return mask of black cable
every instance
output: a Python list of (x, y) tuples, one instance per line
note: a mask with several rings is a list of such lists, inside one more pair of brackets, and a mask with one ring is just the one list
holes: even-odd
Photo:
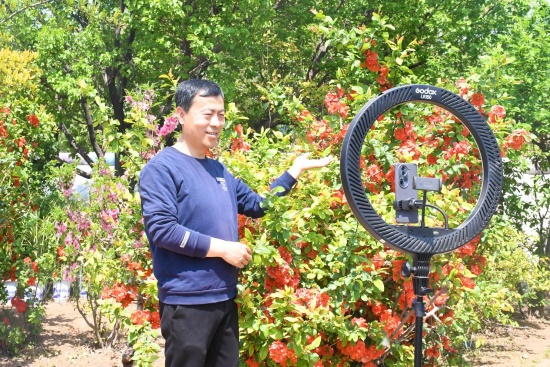
[(443, 215), (445, 223), (445, 229), (449, 229), (448, 220), (447, 216), (445, 214), (442, 209), (434, 205), (430, 204), (425, 204), (426, 207), (429, 207), (435, 209)]

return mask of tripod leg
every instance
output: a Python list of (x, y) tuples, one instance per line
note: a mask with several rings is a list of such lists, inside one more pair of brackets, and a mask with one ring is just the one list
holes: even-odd
[(423, 342), (422, 343), (423, 335), (423, 319), (425, 315), (425, 311), (424, 304), (422, 296), (417, 296), (416, 300), (413, 303), (413, 308), (415, 312), (415, 338), (414, 345), (415, 349), (414, 358), (414, 367), (423, 367), (423, 352), (422, 348)]

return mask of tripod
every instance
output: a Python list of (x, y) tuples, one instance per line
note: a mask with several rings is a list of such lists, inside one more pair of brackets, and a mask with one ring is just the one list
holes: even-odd
[(422, 367), (423, 351), (422, 352), (423, 338), (423, 319), (426, 314), (425, 311), (424, 296), (432, 292), (432, 290), (428, 287), (429, 265), (432, 254), (413, 254), (413, 264), (412, 268), (409, 262), (404, 263), (401, 270), (403, 277), (408, 278), (412, 273), (413, 277), (413, 288), (416, 299), (413, 301), (412, 308), (415, 314), (415, 335), (414, 346), (415, 350), (414, 355), (414, 367)]

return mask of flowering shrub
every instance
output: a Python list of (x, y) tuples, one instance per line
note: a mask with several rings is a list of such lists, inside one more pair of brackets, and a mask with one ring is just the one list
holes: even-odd
[(5, 287), (0, 288), (0, 300), (4, 305), (2, 309), (3, 322), (0, 326), (0, 353), (16, 354), (22, 346), (35, 338), (41, 329), (41, 317), (44, 311), (41, 305), (34, 302), (35, 298), (32, 293), (46, 284), (46, 274), (38, 261), (44, 250), (41, 240), (41, 233), (37, 231), (41, 218), (48, 212), (51, 199), (47, 178), (51, 164), (46, 158), (56, 149), (55, 136), (55, 126), (50, 117), (43, 108), (36, 105), (34, 101), (37, 93), (36, 83), (39, 72), (34, 63), (37, 54), (30, 52), (18, 52), (2, 49), (0, 53), (0, 169), (2, 173), (0, 177), (0, 245), (3, 255), (0, 261), (0, 272), (3, 281), (15, 281), (17, 285), (15, 296), (8, 302)]
[[(65, 207), (55, 214), (55, 223), (57, 243), (57, 277), (76, 281), (78, 286), (84, 288), (87, 294), (85, 299), (76, 297), (75, 301), (82, 315), (94, 329), (96, 340), (100, 346), (105, 347), (115, 342), (127, 318), (135, 323), (141, 318), (131, 315), (136, 307), (152, 309), (144, 312), (147, 316), (146, 320), (157, 328), (158, 312), (154, 311), (155, 305), (149, 298), (147, 281), (151, 274), (150, 255), (140, 216), (139, 198), (128, 190), (129, 184), (125, 177), (115, 177), (110, 168), (100, 161), (94, 169), (89, 190), (89, 197), (84, 199), (74, 195), (70, 190), (63, 189), (68, 184), (60, 179), (60, 189), (67, 197)], [(65, 177), (61, 172), (58, 177)]]
[[(242, 366), (344, 366), (411, 365), (414, 330), (414, 314), (411, 307), (414, 296), (411, 279), (403, 279), (400, 270), (407, 257), (376, 242), (358, 225), (345, 202), (337, 169), (333, 166), (317, 172), (308, 172), (291, 194), (283, 198), (268, 196), (268, 214), (260, 221), (240, 218), (240, 230), (246, 243), (254, 247), (254, 261), (242, 274), (242, 285), (239, 299), (241, 320)], [(446, 110), (429, 106), (403, 106), (382, 116), (367, 137), (364, 148), (363, 176), (369, 199), (388, 223), (394, 223), (392, 163), (417, 161), (421, 176), (442, 177), (444, 184), (442, 194), (431, 194), (430, 198), (448, 215), (451, 227), (456, 227), (468, 216), (480, 192), (481, 166), (476, 147), (468, 132)], [(486, 317), (508, 320), (513, 290), (509, 288), (490, 297), (486, 284), (495, 280), (493, 272), (500, 273), (502, 257), (494, 250), (503, 225), (500, 218), (481, 235), (451, 254), (440, 255), (432, 260), (431, 287), (435, 290), (427, 299), (425, 358), (432, 366), (444, 362), (453, 365), (463, 363), (459, 351), (465, 340), (464, 330), (476, 330)], [(353, 97), (339, 86), (323, 101), (331, 114), (318, 120), (306, 109), (296, 113), (297, 123), (304, 128), (305, 140), (293, 139), (289, 146), (288, 137), (269, 131), (255, 134), (250, 141), (251, 151), (224, 151), (220, 157), (235, 172), (255, 171), (248, 178), (251, 185), (266, 191), (265, 178), (278, 175), (282, 167), (288, 166), (296, 152), (308, 149), (323, 154), (338, 154), (346, 126), (341, 112), (349, 110), (350, 116), (362, 106), (354, 101), (363, 99), (355, 86)], [(506, 142), (518, 131), (498, 108), (489, 121), (503, 147), (522, 149), (520, 145), (511, 146)], [(483, 113), (483, 94), (469, 92), (466, 81), (460, 81), (462, 97), (474, 102)], [(524, 240), (520, 234), (507, 227), (507, 246), (511, 249)], [(428, 214), (427, 226), (444, 226), (443, 218)], [(518, 271), (529, 263), (527, 256), (516, 253), (518, 262), (513, 268)], [(270, 150), (280, 151), (281, 155), (267, 156), (261, 153)], [(533, 137), (524, 133), (526, 141)], [(509, 278), (510, 287), (516, 281)]]
[[(378, 366), (382, 365), (411, 366), (413, 357), (414, 314), (410, 307), (415, 297), (411, 279), (403, 279), (400, 270), (407, 256), (386, 248), (372, 239), (357, 223), (346, 204), (337, 169), (333, 166), (317, 172), (308, 172), (291, 194), (283, 198), (273, 197), (266, 192), (268, 213), (261, 221), (239, 218), (242, 240), (254, 248), (254, 262), (243, 271), (239, 301), (241, 316), (241, 366)], [(366, 192), (377, 211), (387, 223), (394, 223), (393, 201), (394, 181), (393, 164), (397, 162), (418, 162), (420, 176), (442, 178), (445, 187), (440, 194), (430, 193), (429, 201), (436, 203), (448, 215), (450, 227), (456, 227), (468, 217), (479, 195), (483, 178), (477, 147), (469, 132), (447, 111), (435, 106), (408, 104), (395, 108), (381, 116), (365, 140), (361, 165)], [(525, 267), (532, 268), (533, 263), (516, 245), (525, 241), (523, 235), (506, 225), (506, 219), (497, 215), (491, 225), (479, 236), (453, 253), (437, 256), (432, 260), (431, 287), (435, 291), (425, 299), (427, 308), (424, 360), (432, 366), (440, 364), (459, 365), (464, 364), (460, 351), (470, 332), (478, 329), (485, 318), (508, 322), (514, 294), (515, 276), (508, 276), (504, 287), (499, 279), (506, 266), (511, 274), (520, 274)], [(314, 112), (294, 102), (285, 105), (290, 116), (294, 116), (298, 134), (290, 137), (271, 130), (252, 134), (250, 151), (236, 150), (221, 152), (220, 159), (252, 186), (267, 191), (265, 179), (277, 176), (298, 152), (305, 150), (338, 155), (350, 119), (375, 93), (364, 85), (338, 84), (326, 94), (323, 103), (328, 114), (317, 118)], [(474, 105), (490, 124), (505, 156), (517, 160), (517, 154), (533, 136), (522, 126), (507, 118), (503, 105), (487, 106), (485, 96), (467, 79), (443, 87), (453, 90)], [(381, 90), (392, 85), (399, 74), (394, 72), (394, 64), (380, 61), (375, 50), (379, 42), (370, 37), (358, 49), (357, 57), (366, 59), (354, 70), (355, 61), (350, 60), (348, 75), (367, 72), (360, 80), (372, 80), (368, 73), (373, 73), (375, 86)], [(442, 227), (445, 219), (433, 213), (426, 218), (428, 226)], [(507, 251), (513, 252), (517, 263), (504, 265)], [(495, 250), (502, 245), (503, 253)], [(281, 155), (266, 154), (276, 151)]]
[[(254, 261), (242, 272), (239, 302), (241, 325), (241, 364), (249, 366), (371, 366), (382, 365), (409, 366), (412, 362), (412, 341), (414, 334), (413, 289), (411, 280), (402, 278), (400, 270), (407, 257), (376, 242), (360, 227), (347, 206), (336, 165), (307, 174), (289, 196), (280, 199), (268, 192), (269, 179), (278, 176), (301, 151), (313, 151), (320, 155), (338, 154), (350, 119), (376, 92), (399, 83), (404, 66), (392, 59), (379, 60), (377, 48), (382, 44), (362, 30), (357, 37), (358, 47), (342, 80), (320, 100), (327, 114), (317, 117), (318, 108), (307, 109), (294, 97), (280, 100), (276, 108), (294, 121), (294, 130), (286, 134), (273, 130), (253, 131), (247, 128), (234, 105), (228, 104), (227, 122), (220, 148), (210, 153), (226, 164), (232, 172), (266, 195), (267, 214), (261, 221), (239, 217), (239, 232), (243, 241), (254, 248)], [(417, 161), (422, 176), (443, 178), (444, 191), (429, 196), (449, 217), (451, 227), (457, 226), (468, 216), (476, 201), (483, 177), (476, 146), (468, 131), (449, 113), (438, 107), (405, 105), (383, 114), (366, 139), (362, 164), (364, 183), (371, 202), (386, 222), (394, 222), (392, 163)], [(463, 363), (460, 351), (470, 332), (479, 328), (485, 317), (506, 321), (515, 279), (506, 279), (510, 286), (495, 292), (493, 275), (504, 271), (502, 255), (493, 248), (503, 230), (509, 250), (524, 240), (519, 233), (505, 226), (506, 221), (499, 218), (481, 235), (454, 253), (435, 257), (430, 277), (433, 294), (426, 298), (427, 306), (425, 356), (430, 365)], [(145, 365), (156, 348), (151, 338), (159, 321), (155, 313), (155, 282), (150, 278), (133, 283), (105, 276), (102, 311), (129, 328), (129, 339), (135, 350), (134, 358)], [(154, 119), (151, 111), (156, 93), (146, 88), (145, 94), (127, 99), (134, 128), (127, 139), (138, 139), (126, 147), (125, 167), (133, 173), (163, 145), (165, 139), (176, 134), (176, 125), (169, 115), (161, 124)], [(532, 136), (506, 117), (503, 106), (486, 106), (485, 97), (471, 82), (464, 79), (445, 87), (455, 90), (477, 107), (490, 123), (505, 155), (518, 151)], [(134, 269), (148, 269), (149, 259), (123, 256), (119, 252), (120, 261)], [(126, 307), (141, 293), (146, 294), (144, 309), (126, 312)], [(109, 234), (108, 223), (127, 210), (110, 208), (103, 219)], [(529, 259), (517, 252), (513, 269), (529, 268)], [(443, 226), (443, 218), (431, 213), (426, 220), (428, 226)], [(414, 50), (387, 41), (392, 51), (410, 55)], [(355, 79), (371, 80), (371, 86), (350, 84)], [(124, 230), (119, 235), (126, 238)]]

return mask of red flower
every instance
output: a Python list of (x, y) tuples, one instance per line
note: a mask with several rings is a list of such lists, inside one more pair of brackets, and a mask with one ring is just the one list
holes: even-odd
[(160, 319), (160, 315), (158, 311), (155, 311), (150, 313), (150, 317), (149, 322), (150, 322), (153, 329), (157, 329), (160, 328), (160, 324), (161, 320)]
[(38, 127), (39, 123), (39, 119), (38, 118), (35, 114), (30, 114), (32, 115), (27, 116), (27, 119), (32, 126), (34, 127)]
[(474, 93), (471, 97), (470, 101), (472, 105), (476, 106), (477, 107), (481, 107), (485, 102), (485, 98), (483, 94), (479, 93)]
[(470, 278), (465, 277), (461, 277), (460, 279), (462, 286), (466, 288), (473, 289), (475, 288), (475, 282)]
[(405, 160), (407, 159), (405, 158), (411, 157), (413, 161), (419, 159), (421, 155), (421, 154), (415, 141), (408, 139), (401, 143), (400, 147), (398, 149), (398, 153), (400, 157), (401, 158)]
[(383, 171), (378, 164), (371, 164), (367, 169), (367, 175), (369, 179), (369, 181), (377, 183), (381, 183), (384, 178), (385, 175)]
[(270, 357), (273, 361), (282, 365), (282, 366), (286, 366), (287, 358), (287, 348), (286, 344), (281, 341), (274, 341), (269, 347), (269, 353)]
[(371, 311), (372, 311), (374, 315), (379, 316), (388, 308), (376, 300), (375, 303), (372, 307), (371, 305)]
[(442, 336), (442, 340), (444, 349), (448, 351), (449, 352), (456, 353), (457, 351), (456, 349), (452, 348), (450, 339), (446, 336)]
[(375, 269), (377, 270), (381, 268), (384, 264), (385, 261), (383, 257), (379, 254), (375, 254), (371, 259)]
[(149, 312), (147, 311), (141, 310), (137, 310), (133, 312), (130, 317), (130, 321), (135, 325), (142, 325), (145, 320), (146, 322), (149, 315)]
[(446, 292), (442, 292), (438, 294), (437, 298), (435, 298), (433, 299), (433, 303), (437, 306), (441, 307), (442, 305), (446, 304), (446, 303), (449, 298), (448, 294)]
[(23, 300), (17, 297), (13, 297), (11, 300), (12, 307), (13, 306), (14, 306), (19, 314), (24, 313), (27, 309), (27, 303)]
[(282, 265), (278, 265), (274, 267), (267, 267), (267, 273), (268, 277), (266, 277), (265, 282), (265, 286), (268, 290), (272, 290), (278, 288), (284, 289), (285, 285), (295, 289), (298, 285), (300, 280), (298, 269), (292, 270), (288, 264), (284, 264)]
[(246, 360), (246, 364), (250, 367), (259, 367), (259, 363), (255, 361), (253, 356), (252, 356)]
[(381, 67), (378, 61), (378, 54), (368, 49), (365, 54), (366, 56), (364, 63), (361, 63), (360, 67), (367, 68), (373, 72), (377, 72), (379, 71)]
[(425, 354), (427, 357), (431, 357), (436, 358), (440, 356), (439, 346), (435, 346), (434, 347), (426, 349)]
[(525, 142), (526, 142), (529, 135), (529, 133), (524, 129), (519, 129), (514, 131), (509, 135), (505, 138), (505, 146), (516, 150), (520, 150)]
[(504, 107), (499, 105), (494, 105), (491, 109), (488, 114), (489, 118), (489, 123), (494, 123), (498, 121), (496, 120), (503, 119), (506, 115), (506, 111)]
[(360, 328), (368, 328), (368, 324), (366, 320), (363, 318), (352, 318), (351, 323), (352, 325), (356, 325)]
[(385, 353), (383, 350), (379, 350), (373, 345), (367, 347), (364, 341), (360, 340), (353, 345), (350, 343), (345, 346), (344, 347), (340, 341), (337, 343), (337, 347), (341, 350), (341, 353), (347, 355), (352, 359), (359, 362), (365, 363), (365, 366), (371, 366), (370, 362), (378, 358)]
[(432, 154), (429, 154), (427, 158), (427, 161), (429, 165), (433, 165), (437, 164), (438, 158)]
[(393, 165), (392, 165), (389, 170), (386, 174), (385, 177), (387, 182), (390, 184), (390, 188), (393, 193), (395, 190), (395, 170)]
[(8, 132), (7, 128), (3, 123), (3, 121), (0, 121), (0, 138), (4, 138), (8, 137)]
[(121, 303), (123, 307), (126, 307), (135, 299), (136, 293), (135, 287), (129, 287), (127, 288), (125, 284), (116, 284), (110, 289), (107, 287), (105, 287), (102, 292), (101, 297), (103, 299), (111, 298), (115, 298), (117, 302)]
[(407, 137), (407, 136), (404, 129), (402, 128), (397, 128), (394, 132), (394, 137), (399, 140), (402, 141), (404, 141)]
[(440, 318), (442, 322), (449, 325), (452, 324), (455, 318), (454, 311), (452, 310), (450, 310), (442, 316)]
[(481, 275), (483, 271), (482, 267), (478, 264), (473, 264), (472, 266), (471, 264), (470, 270), (472, 273), (473, 274), (477, 276)]
[(380, 321), (384, 323), (384, 329), (389, 337), (397, 338), (402, 332), (404, 330), (401, 328), (397, 330), (400, 324), (400, 317), (394, 314), (392, 310), (387, 310), (382, 313), (380, 317)]
[(403, 310), (407, 308), (412, 306), (412, 304), (416, 297), (414, 293), (413, 283), (412, 279), (409, 279), (404, 282), (403, 287), (403, 291), (399, 298), (398, 302), (399, 304), (400, 309)]
[(343, 102), (341, 100), (345, 93), (343, 89), (339, 88), (338, 87), (337, 92), (330, 92), (325, 96), (324, 103), (326, 107), (329, 114), (339, 114), (342, 118), (346, 118), (348, 115), (349, 107)]
[(57, 251), (57, 255), (58, 261), (62, 261), (66, 259), (66, 255), (64, 249), (64, 247), (60, 246), (58, 246)]
[(234, 129), (235, 132), (237, 132), (238, 137), (234, 138), (232, 138), (232, 145), (231, 150), (233, 151), (237, 151), (241, 150), (245, 151), (249, 151), (251, 147), (249, 143), (245, 142), (243, 136), (243, 128), (241, 124), (238, 124)]
[(460, 90), (460, 95), (462, 96), (466, 95), (469, 91), (470, 86), (469, 86), (464, 78), (460, 78), (455, 84)]
[(26, 145), (26, 141), (25, 137), (20, 137), (22, 138), (17, 139), (14, 141), (16, 145), (20, 148), (24, 147)]
[(459, 257), (468, 256), (470, 256), (474, 254), (478, 244), (480, 243), (481, 235), (478, 235), (475, 237), (469, 242), (455, 251), (457, 253)]

